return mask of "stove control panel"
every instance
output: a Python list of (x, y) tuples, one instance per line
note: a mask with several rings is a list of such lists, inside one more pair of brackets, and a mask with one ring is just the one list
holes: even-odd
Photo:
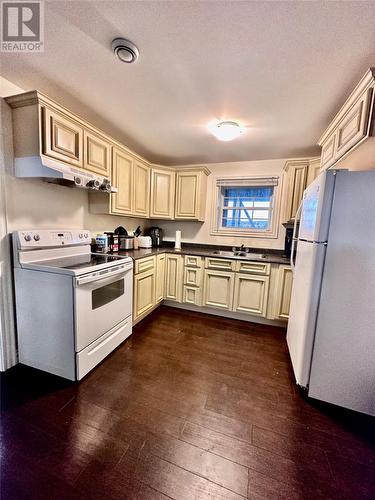
[(91, 233), (87, 230), (47, 230), (42, 229), (38, 230), (29, 230), (19, 231), (15, 234), (18, 240), (18, 247), (21, 249), (34, 248), (53, 248), (65, 246), (80, 245), (89, 245), (91, 242)]

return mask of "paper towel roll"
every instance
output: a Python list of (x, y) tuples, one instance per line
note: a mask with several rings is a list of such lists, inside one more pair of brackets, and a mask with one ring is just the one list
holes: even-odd
[(180, 230), (176, 230), (175, 241), (175, 249), (181, 250), (181, 232)]

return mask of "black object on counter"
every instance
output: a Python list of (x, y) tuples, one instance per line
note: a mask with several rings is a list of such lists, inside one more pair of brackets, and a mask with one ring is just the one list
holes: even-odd
[(114, 234), (123, 235), (128, 235), (127, 230), (122, 226), (117, 227), (114, 231)]
[(137, 237), (141, 234), (142, 231), (141, 230), (139, 225), (134, 232), (134, 236)]
[(151, 227), (149, 230), (149, 234), (151, 238), (152, 242), (152, 246), (161, 246), (162, 242), (162, 229), (158, 227)]

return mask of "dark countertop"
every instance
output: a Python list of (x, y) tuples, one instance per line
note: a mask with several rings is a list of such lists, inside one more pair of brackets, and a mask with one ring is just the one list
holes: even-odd
[[(125, 250), (119, 251), (119, 255), (128, 256), (135, 260), (145, 257), (164, 253), (168, 253), (186, 255), (192, 255), (204, 257), (211, 257), (235, 260), (246, 260), (282, 264), (289, 264), (289, 259), (283, 255), (282, 251), (266, 249), (250, 249), (250, 253), (258, 254), (259, 257), (255, 255), (250, 258), (248, 258), (237, 256), (220, 255), (214, 252), (219, 249), (222, 250), (231, 251), (231, 247), (220, 247), (197, 245), (182, 244), (182, 250), (175, 250), (173, 246), (166, 246), (147, 248), (143, 248), (135, 250)], [(265, 255), (262, 257), (259, 255)]]

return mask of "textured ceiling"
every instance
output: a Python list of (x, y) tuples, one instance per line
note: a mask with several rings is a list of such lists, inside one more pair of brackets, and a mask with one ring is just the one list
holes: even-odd
[[(45, 52), (41, 54), (1, 54), (1, 75), (24, 89), (38, 89), (85, 117), (154, 162), (172, 164), (267, 159), (318, 154), (317, 140), (351, 90), (368, 67), (375, 66), (375, 1), (361, 2), (184, 1), (45, 1)], [(237, 141), (226, 143), (218, 142), (206, 129), (206, 124), (215, 118), (237, 120), (249, 128)], [(111, 40), (117, 36), (124, 36), (138, 44), (141, 59), (134, 65), (121, 64), (110, 51)]]

